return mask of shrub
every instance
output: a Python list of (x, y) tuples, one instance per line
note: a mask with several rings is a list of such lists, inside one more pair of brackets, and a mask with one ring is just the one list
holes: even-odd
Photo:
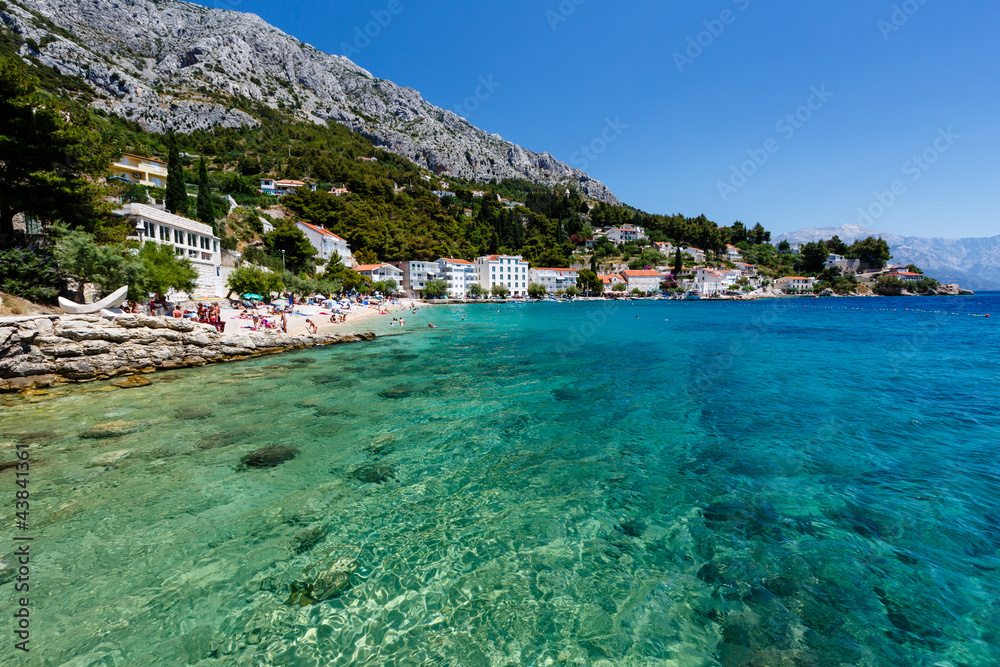
[(53, 303), (65, 284), (59, 271), (51, 250), (47, 248), (41, 249), (10, 248), (0, 251), (0, 291), (38, 303)]

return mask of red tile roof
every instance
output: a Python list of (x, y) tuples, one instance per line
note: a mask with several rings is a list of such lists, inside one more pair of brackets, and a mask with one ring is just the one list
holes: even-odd
[(622, 275), (628, 277), (657, 277), (663, 275), (657, 271), (653, 270), (627, 270), (622, 272)]
[(303, 222), (297, 223), (302, 225), (322, 235), (330, 236), (339, 240), (346, 242), (346, 240), (333, 233), (329, 231), (324, 228), (313, 225), (309, 223)]
[(376, 264), (360, 265), (353, 270), (360, 272), (367, 272), (376, 270), (383, 267), (392, 266), (392, 265), (384, 263)]
[(469, 265), (473, 264), (473, 262), (466, 260), (461, 259), (441, 258), (440, 262), (441, 261), (458, 264), (465, 264)]

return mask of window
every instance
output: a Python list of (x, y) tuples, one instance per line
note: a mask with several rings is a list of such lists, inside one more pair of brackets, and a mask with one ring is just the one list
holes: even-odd
[(212, 248), (213, 252), (218, 252), (218, 241), (213, 239), (212, 244)]
[(161, 225), (159, 230), (160, 240), (170, 242), (170, 229)]
[(193, 247), (197, 247), (197, 244), (196, 235), (192, 233), (188, 233), (187, 235), (188, 241), (188, 245)]
[(174, 229), (174, 242), (177, 244), (183, 244), (184, 240), (184, 234), (182, 231)]
[(188, 250), (188, 256), (192, 258), (197, 258), (198, 254), (198, 250)]
[(184, 254), (184, 250), (181, 248), (175, 248), (175, 254), (179, 256), (183, 256)]

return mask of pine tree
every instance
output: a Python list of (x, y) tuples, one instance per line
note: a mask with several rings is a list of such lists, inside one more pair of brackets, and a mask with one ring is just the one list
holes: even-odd
[(199, 165), (199, 181), (197, 201), (197, 215), (198, 219), (206, 224), (211, 225), (215, 230), (215, 218), (211, 192), (208, 179), (207, 166), (204, 156), (202, 156)]
[(184, 179), (184, 175), (175, 138), (171, 133), (168, 137), (169, 152), (168, 159), (168, 171), (165, 201), (166, 209), (170, 212), (182, 216), (187, 215), (188, 205), (188, 199)]
[(683, 260), (680, 248), (678, 248), (675, 254), (674, 265), (673, 269), (675, 278), (680, 275), (683, 268)]

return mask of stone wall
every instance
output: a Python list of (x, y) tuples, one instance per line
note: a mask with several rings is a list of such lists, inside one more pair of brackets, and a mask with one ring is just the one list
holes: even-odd
[(263, 332), (218, 333), (214, 327), (182, 319), (129, 315), (108, 319), (95, 315), (62, 315), (10, 318), (0, 321), (0, 392), (9, 392), (73, 382), (83, 382), (164, 369), (173, 369), (242, 359), (312, 346), (373, 340), (374, 333), (289, 336), (281, 333)]

